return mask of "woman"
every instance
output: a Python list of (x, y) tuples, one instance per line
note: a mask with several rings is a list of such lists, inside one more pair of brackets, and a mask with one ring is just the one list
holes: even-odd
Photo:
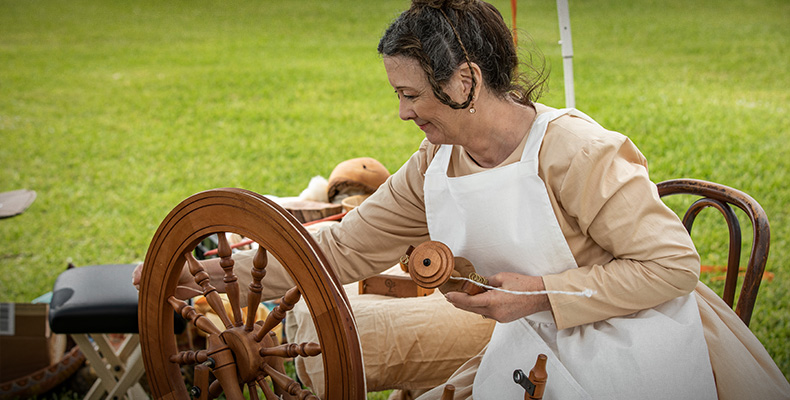
[[(399, 99), (399, 118), (414, 122), (427, 136), (417, 152), (378, 191), (339, 224), (319, 232), (316, 239), (344, 283), (353, 282), (380, 272), (392, 265), (407, 247), (431, 239), (446, 243), (456, 256), (467, 257), (492, 285), (513, 291), (552, 291), (529, 296), (490, 291), (474, 296), (450, 292), (445, 298), (455, 306), (498, 321), (488, 348), (459, 368), (448, 381), (456, 386), (456, 398), (494, 399), (523, 397), (523, 389), (511, 382), (514, 369), (529, 370), (540, 352), (549, 355), (546, 399), (601, 398), (785, 398), (790, 391), (786, 380), (757, 340), (718, 297), (698, 281), (699, 259), (691, 240), (676, 215), (663, 204), (648, 176), (645, 159), (626, 137), (604, 129), (576, 110), (556, 110), (534, 102), (542, 82), (527, 82), (517, 75), (518, 59), (509, 30), (495, 7), (478, 0), (416, 1), (391, 24), (378, 46), (391, 85)], [(292, 285), (285, 271), (271, 263), (267, 275), (264, 293), (274, 298)], [(441, 387), (424, 394), (424, 398), (439, 398)], [(595, 293), (589, 298), (572, 295), (585, 290)], [(236, 265), (245, 265), (250, 259), (239, 255)]]
[(716, 398), (716, 389), (695, 299), (689, 294), (698, 280), (698, 259), (690, 239), (674, 215), (662, 205), (644, 167), (645, 160), (625, 137), (606, 131), (579, 112), (552, 109), (532, 103), (534, 88), (520, 89), (512, 84), (518, 60), (509, 32), (495, 8), (483, 2), (416, 3), (390, 26), (378, 46), (391, 84), (400, 97), (400, 118), (414, 121), (426, 134), (424, 181), (425, 216), (430, 237), (448, 245), (455, 255), (467, 258), (496, 286), (515, 291), (574, 291), (591, 288), (597, 294), (589, 299), (562, 294), (521, 296), (490, 291), (476, 297), (452, 292), (446, 298), (456, 306), (499, 321), (473, 381), (474, 398), (515, 398), (521, 389), (510, 382), (513, 369), (527, 369), (540, 353), (548, 354), (552, 383), (546, 390), (546, 398), (639, 398), (662, 397)]

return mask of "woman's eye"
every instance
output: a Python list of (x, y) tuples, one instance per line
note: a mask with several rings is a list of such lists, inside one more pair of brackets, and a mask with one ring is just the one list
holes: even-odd
[(398, 97), (398, 99), (404, 98), (408, 100), (412, 100), (416, 98), (418, 96), (414, 95), (409, 95), (404, 93), (396, 92), (396, 94)]

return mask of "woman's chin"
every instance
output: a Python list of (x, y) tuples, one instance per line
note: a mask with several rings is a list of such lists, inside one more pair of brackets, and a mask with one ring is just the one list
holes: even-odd
[(431, 144), (436, 145), (440, 145), (445, 144), (443, 139), (440, 135), (432, 134), (428, 132), (425, 132), (425, 136), (426, 138)]

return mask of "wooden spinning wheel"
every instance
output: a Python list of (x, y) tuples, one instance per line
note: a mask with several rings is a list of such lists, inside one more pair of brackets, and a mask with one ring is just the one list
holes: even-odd
[[(281, 357), (307, 357), (322, 354), (324, 366), (327, 399), (364, 399), (366, 394), (360, 344), (348, 301), (337, 278), (317, 245), (298, 221), (286, 211), (261, 195), (241, 189), (216, 189), (197, 194), (180, 203), (163, 221), (153, 238), (146, 257), (141, 279), (138, 318), (143, 357), (151, 389), (155, 398), (188, 398), (188, 391), (180, 370), (182, 365), (195, 365), (195, 383), (189, 391), (197, 398), (211, 398), (223, 391), (228, 399), (243, 399), (244, 386), (248, 385), (250, 398), (258, 399), (256, 387), (260, 387), (267, 399), (275, 399), (279, 395), (302, 399), (313, 395), (283, 373)], [(260, 245), (251, 273), (253, 280), (249, 287), (247, 320), (241, 320), (239, 287), (227, 243), (220, 242), (221, 265), (225, 272), (224, 281), (233, 312), (229, 315), (225, 312), (218, 294), (210, 284), (207, 274), (191, 254), (196, 245), (208, 235), (231, 231), (253, 240)], [(304, 297), (316, 327), (320, 343), (287, 344), (279, 345), (272, 337), (271, 330), (300, 297)], [(264, 321), (254, 321), (260, 301), (268, 251), (283, 265), (296, 284)], [(203, 295), (223, 321), (224, 327), (217, 327), (186, 303), (173, 297), (185, 262), (203, 291)], [(207, 334), (207, 350), (179, 352), (173, 333), (173, 309)], [(266, 376), (271, 377), (276, 394), (267, 386)], [(209, 385), (209, 370), (217, 378)]]

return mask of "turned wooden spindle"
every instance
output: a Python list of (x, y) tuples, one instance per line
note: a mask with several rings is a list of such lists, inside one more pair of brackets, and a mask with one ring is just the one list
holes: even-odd
[(264, 364), (262, 367), (263, 371), (270, 376), (272, 380), (278, 387), (283, 389), (287, 393), (291, 395), (296, 396), (300, 399), (321, 400), (309, 391), (301, 388), (301, 385), (293, 380), (285, 374), (277, 370), (269, 364)]
[[(414, 248), (408, 258), (408, 272), (414, 282), (418, 285), (425, 288), (436, 288), (446, 284), (453, 275), (456, 268), (456, 260), (448, 246), (443, 243), (436, 241), (427, 241)], [(465, 280), (464, 282), (458, 285), (458, 290), (465, 292), (470, 295), (474, 295), (486, 291), (486, 289)], [(473, 272), (464, 277), (482, 283), (487, 284), (486, 279)], [(464, 262), (468, 268), (473, 269), (470, 263), (466, 259), (458, 258)], [(455, 275), (460, 275), (457, 271)]]
[(210, 282), (210, 275), (205, 271), (200, 262), (195, 259), (191, 252), (187, 252), (185, 255), (190, 272), (194, 277), (195, 282), (203, 288), (203, 296), (206, 298), (207, 302), (220, 319), (227, 329), (233, 327), (233, 324), (227, 314), (221, 297), (214, 286)]
[(170, 355), (170, 361), (181, 365), (202, 363), (208, 360), (208, 355), (206, 350), (202, 350), (196, 351), (191, 350), (187, 351), (183, 351), (177, 354)]
[(264, 396), (267, 400), (272, 399), (277, 399), (278, 397), (274, 392), (270, 386), (268, 381), (266, 381), (265, 377), (261, 377), (257, 379), (258, 386), (263, 390)]
[(547, 379), (547, 373), (546, 369), (547, 357), (545, 354), (539, 354), (534, 366), (530, 371), (528, 376), (525, 375), (521, 369), (514, 370), (513, 380), (525, 389), (524, 400), (538, 400), (542, 399), (544, 392)]
[(232, 258), (232, 251), (224, 232), (217, 233), (218, 239), (218, 255), (220, 258), (220, 265), (224, 272), (223, 280), (228, 299), (230, 303), (234, 319), (234, 326), (241, 326), (243, 322), (242, 317), (241, 308), (239, 302), (239, 286), (237, 277), (233, 270), (235, 262)]
[(251, 400), (259, 400), (259, 398), (257, 389), (257, 385), (255, 382), (251, 382), (247, 384), (248, 388), (248, 392), (250, 399)]
[(255, 334), (255, 340), (259, 342), (263, 339), (263, 337), (285, 318), (286, 313), (291, 310), (301, 297), (301, 294), (296, 286), (287, 291), (285, 295), (281, 299), (280, 304), (275, 307), (269, 314), (262, 325), (262, 328)]
[(207, 333), (219, 335), (221, 332), (210, 320), (183, 301), (172, 296), (168, 298), (168, 302), (171, 304), (175, 311), (198, 328)]
[(306, 342), (301, 344), (293, 343), (288, 343), (273, 347), (267, 347), (261, 348), (260, 353), (261, 356), (275, 356), (285, 358), (291, 358), (299, 356), (308, 357), (316, 356), (322, 353), (320, 344), (312, 342)]
[(266, 270), (265, 269), (268, 263), (267, 251), (263, 247), (259, 246), (253, 259), (253, 266), (251, 270), (252, 280), (249, 286), (248, 299), (248, 311), (245, 326), (245, 331), (252, 332), (256, 320), (257, 310), (260, 304), (262, 295), (262, 280), (266, 274)]

